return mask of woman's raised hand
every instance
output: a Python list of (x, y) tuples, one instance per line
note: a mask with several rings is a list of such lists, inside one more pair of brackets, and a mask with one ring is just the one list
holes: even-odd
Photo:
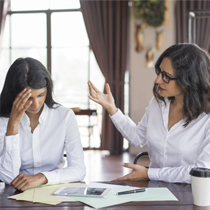
[(30, 98), (31, 94), (31, 89), (24, 89), (24, 90), (20, 92), (14, 101), (13, 104), (9, 120), (7, 128), (7, 136), (11, 135), (15, 135), (18, 133), (18, 129), (19, 123), (20, 123), (24, 113), (28, 108), (31, 104), (32, 102), (27, 100)]
[(105, 85), (106, 94), (103, 93), (96, 88), (90, 80), (88, 83), (90, 95), (89, 96), (90, 99), (97, 103), (101, 105), (107, 110), (110, 115), (112, 115), (116, 113), (118, 109), (117, 109), (109, 86), (107, 82)]

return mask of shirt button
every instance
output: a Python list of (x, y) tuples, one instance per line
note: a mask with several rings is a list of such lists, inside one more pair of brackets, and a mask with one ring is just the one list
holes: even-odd
[(40, 166), (38, 165), (40, 164), (36, 164), (36, 167)]
[(166, 135), (164, 138), (165, 141), (166, 137)]
[(16, 144), (18, 142), (14, 141), (13, 143)]

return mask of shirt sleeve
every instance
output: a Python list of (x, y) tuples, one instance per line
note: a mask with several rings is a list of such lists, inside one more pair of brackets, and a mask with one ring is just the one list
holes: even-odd
[(210, 125), (208, 125), (205, 130), (206, 134), (204, 139), (200, 145), (197, 151), (197, 157), (194, 162), (193, 164), (184, 166), (174, 167), (153, 168), (149, 168), (148, 173), (150, 180), (156, 180), (169, 182), (180, 183), (191, 183), (191, 178), (190, 171), (193, 167), (210, 168)]
[(67, 158), (67, 166), (66, 168), (58, 169), (48, 172), (41, 172), (47, 177), (48, 181), (47, 185), (52, 184), (63, 183), (81, 181), (85, 178), (86, 170), (84, 162), (84, 157), (83, 150), (80, 137), (79, 129), (77, 123), (76, 118), (72, 110), (71, 112), (71, 109), (68, 113), (66, 125), (65, 147)]
[(111, 119), (113, 123), (118, 130), (133, 146), (138, 147), (142, 147), (147, 144), (146, 135), (147, 130), (148, 114), (148, 108), (142, 119), (137, 125), (127, 116), (125, 116), (118, 108), (118, 110), (114, 115), (110, 116)]
[(0, 119), (0, 178), (3, 182), (10, 183), (19, 173), (21, 165), (21, 161), (19, 145), (19, 134), (16, 135), (6, 136), (7, 124), (3, 119)]

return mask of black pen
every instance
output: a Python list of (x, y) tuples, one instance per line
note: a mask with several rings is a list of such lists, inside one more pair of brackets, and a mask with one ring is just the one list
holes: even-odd
[(122, 191), (115, 194), (119, 195), (128, 194), (135, 193), (142, 192), (146, 191), (146, 188), (141, 188), (139, 189), (132, 190), (124, 191)]

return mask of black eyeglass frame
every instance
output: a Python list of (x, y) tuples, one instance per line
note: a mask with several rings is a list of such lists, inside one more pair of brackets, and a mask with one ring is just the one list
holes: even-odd
[[(162, 80), (166, 83), (168, 84), (170, 81), (171, 80), (178, 80), (178, 78), (173, 78), (167, 75), (165, 71), (161, 71), (160, 67), (156, 68), (155, 67), (155, 71), (158, 76), (159, 76), (160, 72), (162, 75)], [(167, 78), (168, 80), (167, 82), (164, 78)]]

